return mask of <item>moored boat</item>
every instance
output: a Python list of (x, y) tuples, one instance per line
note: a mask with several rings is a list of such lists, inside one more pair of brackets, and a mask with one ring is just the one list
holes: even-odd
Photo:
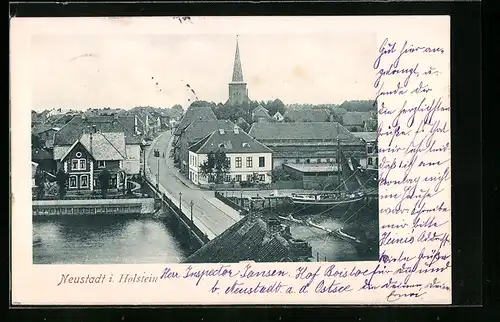
[(366, 196), (361, 192), (350, 193), (340, 192), (321, 192), (319, 193), (291, 194), (290, 199), (294, 204), (313, 205), (335, 205), (348, 204), (363, 200)]

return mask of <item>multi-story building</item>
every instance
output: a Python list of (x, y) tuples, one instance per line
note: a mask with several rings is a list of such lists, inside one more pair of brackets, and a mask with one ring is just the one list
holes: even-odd
[(207, 159), (209, 153), (224, 152), (229, 164), (229, 169), (225, 175), (224, 182), (236, 182), (251, 181), (261, 183), (271, 183), (272, 179), (271, 173), (272, 167), (272, 151), (267, 147), (250, 136), (236, 126), (231, 130), (219, 129), (211, 133), (189, 148), (189, 177), (192, 182), (196, 184), (209, 184), (211, 180), (209, 176), (202, 171), (202, 165)]
[(249, 131), (249, 135), (268, 147), (273, 150), (273, 168), (280, 168), (284, 164), (292, 163), (297, 164), (313, 164), (311, 163), (324, 164), (337, 163), (339, 146), (345, 157), (360, 160), (366, 157), (366, 153), (365, 142), (357, 138), (340, 124), (336, 122), (277, 122), (273, 123), (254, 123)]
[(126, 157), (125, 137), (123, 133), (90, 133), (84, 134), (72, 144), (60, 158), (60, 167), (68, 176), (68, 191), (92, 191), (101, 187), (100, 174), (103, 170), (107, 170), (109, 174), (108, 185), (109, 189), (117, 189), (121, 188), (127, 184), (127, 177), (124, 169)]
[[(125, 145), (122, 163), (123, 169), (127, 175), (138, 175), (141, 170), (142, 140), (141, 136), (136, 134), (128, 127), (126, 122), (122, 122), (122, 118), (117, 115), (109, 116), (88, 116), (80, 115), (75, 117), (58, 131), (54, 136), (54, 147), (53, 154), (54, 160), (58, 162), (58, 169), (60, 169), (62, 164), (61, 160), (67, 152), (84, 134), (97, 133), (120, 133), (124, 136)], [(131, 126), (133, 127), (133, 117)]]
[(360, 161), (360, 166), (366, 169), (373, 170), (378, 169), (378, 157), (377, 132), (356, 132), (352, 134), (358, 138), (362, 140), (366, 143), (366, 159)]

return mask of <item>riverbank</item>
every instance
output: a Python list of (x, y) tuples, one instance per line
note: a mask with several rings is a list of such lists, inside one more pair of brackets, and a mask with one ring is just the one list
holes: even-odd
[(129, 199), (91, 199), (69, 200), (33, 200), (32, 205), (33, 215), (87, 215), (110, 214), (133, 214), (137, 213), (144, 214), (152, 214), (155, 210), (155, 203), (153, 198), (131, 198)]

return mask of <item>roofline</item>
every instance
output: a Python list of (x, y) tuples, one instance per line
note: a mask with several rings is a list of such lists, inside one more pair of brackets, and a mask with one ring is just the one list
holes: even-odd
[(193, 152), (197, 154), (198, 154), (198, 151), (202, 149), (206, 145), (209, 140), (211, 136), (213, 136), (217, 130), (215, 130), (213, 131), (201, 139), (201, 140), (199, 141), (207, 139), (206, 140), (196, 151), (191, 151)]
[(70, 150), (71, 152), (77, 144), (80, 143), (85, 151), (89, 154), (92, 159), (96, 160), (94, 156), (90, 152), (84, 145), (84, 144), (80, 142), (80, 141), (81, 136), (77, 141), (70, 146), (63, 157), (60, 158), (60, 161), (64, 160), (69, 154)]
[[(123, 155), (111, 141), (109, 141), (109, 140), (103, 133), (99, 133), (100, 134), (104, 137), (107, 142), (118, 152), (118, 154), (122, 156), (124, 160), (125, 158), (126, 160), (126, 156)], [(125, 141), (125, 134), (124, 137), (124, 143), (126, 146)]]

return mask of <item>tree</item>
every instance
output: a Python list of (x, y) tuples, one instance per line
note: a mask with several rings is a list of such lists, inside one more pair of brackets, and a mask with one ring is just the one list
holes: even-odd
[(35, 176), (35, 184), (37, 187), (37, 196), (38, 198), (42, 198), (44, 196), (45, 180), (45, 176), (43, 172), (37, 169)]
[(200, 167), (200, 171), (202, 175), (208, 178), (208, 182), (220, 183), (224, 182), (224, 179), (228, 173), (230, 168), (230, 162), (226, 155), (225, 151), (219, 151), (215, 152), (211, 151), (207, 154), (207, 159), (202, 163)]
[(101, 187), (101, 191), (103, 198), (106, 198), (107, 194), (107, 191), (109, 187), (109, 180), (111, 176), (110, 175), (109, 171), (106, 169), (105, 169), (99, 174), (99, 178), (98, 179), (100, 183)]
[(56, 180), (59, 188), (59, 199), (63, 199), (66, 193), (66, 185), (68, 178), (69, 177), (67, 173), (64, 172), (64, 170), (60, 169), (57, 174), (56, 176)]
[(32, 134), (31, 137), (31, 147), (34, 148), (42, 148), (42, 143), (39, 137), (39, 136)]
[(171, 110), (176, 114), (173, 116), (178, 117), (179, 117), (183, 115), (184, 114), (184, 110), (181, 104), (175, 104), (175, 105), (171, 107)]

